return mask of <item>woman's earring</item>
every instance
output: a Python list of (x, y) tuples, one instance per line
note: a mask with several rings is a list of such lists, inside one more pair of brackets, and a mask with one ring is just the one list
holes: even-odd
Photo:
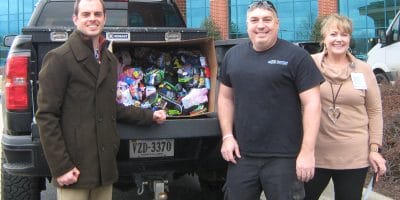
[(347, 51), (351, 54), (352, 53), (352, 49), (349, 47)]

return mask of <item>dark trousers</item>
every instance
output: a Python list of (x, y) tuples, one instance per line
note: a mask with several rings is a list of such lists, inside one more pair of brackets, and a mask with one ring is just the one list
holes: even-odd
[(353, 169), (345, 170), (336, 170), (328, 169), (316, 168), (315, 175), (313, 179), (305, 184), (306, 200), (318, 200), (321, 194), (324, 190), (328, 184), (330, 179), (332, 179), (334, 186), (335, 200), (360, 200), (362, 196), (362, 192), (368, 168)]
[(241, 156), (243, 157), (238, 160), (237, 164), (229, 164), (227, 174), (227, 180), (224, 188), (225, 192), (225, 200), (259, 200), (263, 189), (267, 199), (275, 200), (304, 199), (304, 188), (302, 183), (297, 180), (296, 172), (295, 168), (296, 164), (296, 158), (258, 158)]

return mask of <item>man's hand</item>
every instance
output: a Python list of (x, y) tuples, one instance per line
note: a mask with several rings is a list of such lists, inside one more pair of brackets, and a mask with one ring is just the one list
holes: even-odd
[(166, 119), (166, 112), (163, 110), (158, 110), (154, 112), (153, 115), (153, 121), (154, 121), (158, 124), (162, 124)]
[(61, 176), (56, 179), (58, 183), (61, 187), (66, 186), (73, 184), (77, 182), (80, 174), (80, 172), (75, 166), (73, 169)]
[(221, 148), (221, 152), (222, 156), (226, 161), (231, 162), (236, 164), (236, 162), (235, 157), (240, 158), (241, 158), (239, 147), (234, 137), (232, 137), (234, 136), (223, 139), (222, 147)]
[(298, 180), (303, 182), (307, 182), (313, 178), (314, 177), (315, 167), (315, 161), (314, 152), (312, 152), (300, 151), (296, 161), (296, 172)]

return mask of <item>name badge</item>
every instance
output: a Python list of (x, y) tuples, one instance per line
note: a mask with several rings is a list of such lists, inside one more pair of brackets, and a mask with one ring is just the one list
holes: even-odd
[(354, 89), (361, 89), (365, 90), (367, 89), (367, 85), (363, 74), (361, 73), (357, 73), (353, 72), (355, 73), (351, 73), (351, 77), (353, 84)]

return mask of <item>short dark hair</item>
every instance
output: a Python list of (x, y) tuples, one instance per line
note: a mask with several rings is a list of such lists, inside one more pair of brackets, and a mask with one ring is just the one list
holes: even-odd
[(248, 7), (248, 12), (254, 10), (255, 8), (259, 8), (271, 10), (275, 12), (276, 15), (277, 13), (276, 9), (275, 7), (271, 1), (267, 0), (255, 0), (257, 1), (253, 1)]
[[(82, 0), (76, 0), (74, 6), (74, 15), (77, 16), (79, 12), (79, 5)], [(103, 0), (98, 0), (101, 4), (103, 8), (103, 12), (105, 15), (106, 10), (105, 9), (105, 5)], [(95, 0), (88, 0), (91, 1), (97, 1)]]

